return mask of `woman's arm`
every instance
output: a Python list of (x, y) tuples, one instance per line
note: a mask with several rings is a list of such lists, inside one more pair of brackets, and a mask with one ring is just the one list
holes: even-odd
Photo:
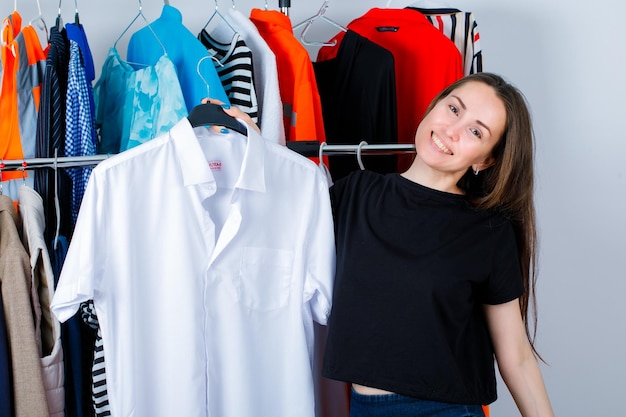
[(520, 412), (523, 417), (553, 417), (554, 413), (551, 406), (539, 367), (528, 340), (520, 311), (519, 300), (516, 299), (507, 303), (496, 305), (485, 305), (485, 314), (495, 352), (497, 363), (502, 377), (515, 401)]

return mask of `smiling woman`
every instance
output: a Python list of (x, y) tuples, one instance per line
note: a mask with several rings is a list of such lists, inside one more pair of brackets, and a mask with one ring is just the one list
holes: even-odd
[(506, 111), (503, 104), (492, 87), (480, 82), (468, 82), (461, 85), (450, 94), (440, 100), (432, 107), (418, 127), (415, 137), (417, 157), (405, 176), (432, 188), (455, 193), (463, 193), (457, 184), (462, 176), (466, 174), (469, 166), (474, 173), (485, 170), (493, 164), (492, 150), (501, 138), (506, 120)]
[(528, 315), (529, 300), (534, 300), (535, 240), (532, 157), (533, 143), (531, 122), (524, 97), (517, 89), (495, 74), (480, 73), (460, 79), (435, 97), (414, 136), (417, 155), (409, 169), (401, 174), (382, 174), (359, 170), (335, 182), (331, 190), (337, 242), (337, 268), (323, 375), (352, 384), (350, 416), (435, 416), (439, 417), (484, 416), (481, 406), (496, 400), (495, 356), (501, 373), (523, 416), (553, 416), (533, 347)]

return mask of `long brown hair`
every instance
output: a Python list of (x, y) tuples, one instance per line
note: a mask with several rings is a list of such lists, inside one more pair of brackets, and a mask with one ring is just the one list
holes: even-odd
[[(496, 74), (482, 72), (467, 76), (450, 85), (437, 96), (426, 110), (426, 115), (441, 100), (446, 97), (455, 89), (468, 82), (481, 82), (493, 88), (496, 94), (504, 104), (506, 111), (506, 123), (503, 135), (495, 146), (492, 152), (495, 161), (494, 165), (476, 175), (469, 169), (457, 184), (466, 194), (477, 208), (484, 209), (498, 208), (513, 222), (517, 240), (520, 264), (524, 280), (525, 292), (520, 298), (520, 306), (528, 337), (535, 354), (540, 358), (534, 346), (534, 340), (536, 335), (537, 315), (535, 292), (537, 260), (536, 256), (537, 240), (534, 200), (534, 137), (530, 114), (525, 97), (518, 89)], [(532, 316), (529, 320), (530, 313), (532, 309)]]

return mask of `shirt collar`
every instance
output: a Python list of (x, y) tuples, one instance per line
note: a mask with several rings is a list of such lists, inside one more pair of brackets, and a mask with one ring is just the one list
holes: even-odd
[[(180, 162), (184, 185), (188, 186), (216, 182), (210, 169), (202, 149), (197, 139), (192, 126), (187, 118), (182, 118), (170, 131), (170, 136), (174, 142), (177, 156)], [(252, 191), (265, 192), (266, 188), (265, 177), (265, 145), (264, 140), (255, 130), (247, 128), (247, 144), (239, 176), (235, 187)], [(245, 125), (244, 120), (238, 120)]]

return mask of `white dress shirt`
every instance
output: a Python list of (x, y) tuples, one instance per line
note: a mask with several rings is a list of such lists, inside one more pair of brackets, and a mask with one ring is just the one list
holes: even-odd
[(265, 140), (249, 128), (247, 137), (233, 132), (222, 135), (205, 128), (193, 128), (184, 118), (167, 134), (101, 162), (92, 173), (53, 302), (53, 311), (63, 322), (73, 315), (81, 302), (93, 298), (103, 337), (111, 415), (142, 417), (174, 416), (255, 417), (311, 417), (315, 415), (312, 364), (314, 320), (324, 325), (330, 312), (335, 263), (334, 234), (327, 181), (313, 162), (280, 145)]

